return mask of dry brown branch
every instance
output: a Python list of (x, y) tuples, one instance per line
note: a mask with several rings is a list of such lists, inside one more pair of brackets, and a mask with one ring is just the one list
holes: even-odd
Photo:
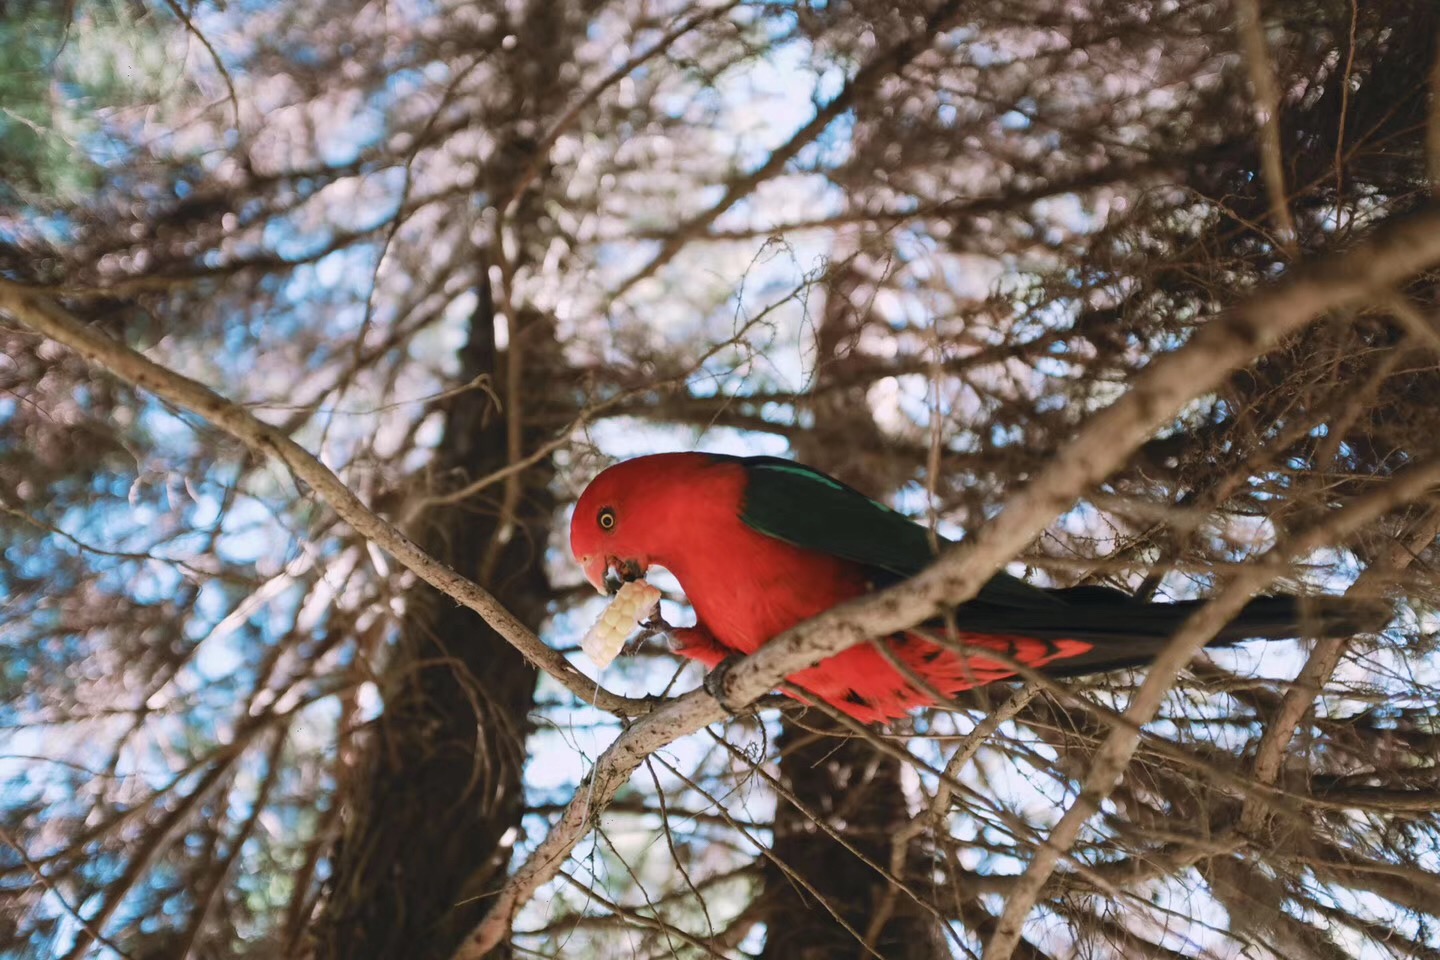
[[(902, 629), (941, 613), (944, 606), (969, 598), (1009, 558), (1019, 553), (1050, 520), (1068, 507), (1078, 493), (1109, 474), (1156, 427), (1170, 420), (1189, 400), (1208, 391), (1232, 370), (1252, 360), (1313, 317), (1377, 293), (1433, 264), (1440, 256), (1440, 214), (1431, 212), (1391, 226), (1348, 252), (1300, 269), (1289, 279), (1207, 324), (1183, 347), (1152, 362), (1121, 399), (1091, 418), (1081, 431), (1021, 493), (1011, 498), (996, 518), (970, 540), (945, 554), (935, 566), (891, 589), (837, 609), (775, 639), (728, 673), (725, 692), (731, 703), (746, 703), (773, 687), (775, 676), (786, 675), (865, 639)], [(766, 667), (785, 666), (773, 675)]]
[(65, 894), (44, 870), (41, 864), (32, 859), (24, 847), (4, 827), (0, 825), (0, 840), (14, 851), (28, 872), (47, 893), (55, 898), (67, 915), (71, 917), (87, 938), (112, 950), (123, 960), (132, 960), (131, 956), (106, 937), (98, 925), (86, 919), (76, 906), (72, 905)]
[(1440, 483), (1440, 461), (1410, 469), (1381, 488), (1356, 500), (1292, 541), (1275, 547), (1265, 558), (1233, 576), (1221, 592), (1188, 620), (1161, 655), (1151, 663), (1145, 680), (1124, 714), (1133, 726), (1115, 728), (1094, 756), (1082, 789), (1033, 858), (1007, 903), (996, 934), (986, 946), (984, 960), (1006, 960), (1012, 953), (1025, 920), (1058, 863), (1077, 841), (1080, 831), (1116, 787), (1140, 740), (1139, 727), (1152, 719), (1181, 670), (1210, 639), (1243, 608), (1244, 604), (1296, 560), (1319, 548), (1343, 543), (1347, 538), (1402, 505), (1426, 494)]
[(283, 771), (281, 759), (290, 731), (282, 727), (273, 732), (271, 746), (266, 759), (266, 773), (250, 803), (250, 812), (238, 830), (228, 838), (229, 848), (223, 860), (216, 864), (203, 889), (197, 892), (197, 903), (193, 910), (189, 923), (181, 938), (181, 957), (189, 957), (213, 909), (215, 899), (240, 856), (244, 845), (252, 834), (267, 806), (268, 799)]
[(1280, 133), (1280, 94), (1264, 34), (1259, 0), (1235, 0), (1236, 21), (1244, 57), (1255, 99), (1255, 112), (1260, 128), (1261, 166), (1269, 198), (1271, 218), (1281, 247), (1294, 255), (1298, 238), (1295, 222), (1290, 211), (1284, 173), (1284, 161)]
[(1344, 174), (1345, 150), (1345, 127), (1349, 111), (1350, 91), (1356, 53), (1356, 35), (1359, 17), (1359, 0), (1351, 0), (1351, 15), (1345, 66), (1341, 80), (1342, 88), (1342, 99), (1337, 123), (1336, 144), (1334, 158), (1337, 226), (1343, 226)]
[[(889, 867), (869, 857), (841, 832), (832, 826), (823, 812), (811, 808), (781, 781), (760, 767), (755, 767), (755, 775), (772, 789), (776, 795), (804, 815), (805, 819), (829, 837), (886, 882), (887, 892), (891, 897), (887, 906), (883, 902), (862, 938), (858, 931), (854, 932), (862, 950), (878, 955), (877, 938), (894, 906), (894, 900), (903, 894), (913, 902), (917, 909), (930, 913), (939, 921), (945, 920), (936, 907), (906, 880), (902, 864), (895, 866), (901, 858), (896, 858)], [(710, 732), (712, 737), (739, 760), (745, 759), (744, 755), (717, 734)], [(946, 773), (953, 778), (956, 773), (947, 768)], [(947, 931), (953, 940), (954, 931)]]
[(509, 195), (498, 205), (502, 211), (509, 211), (538, 175), (557, 140), (573, 126), (582, 114), (617, 84), (656, 57), (665, 53), (686, 35), (709, 22), (719, 18), (739, 6), (739, 0), (729, 0), (715, 6), (701, 9), (682, 18), (677, 18), (676, 23), (644, 50), (634, 54), (593, 85), (550, 126), (533, 149), (533, 155), (530, 162), (509, 188)]
[[(568, 571), (562, 532), (570, 499), (602, 458), (683, 447), (793, 456), (949, 533), (975, 535), (1151, 363), (1296, 266), (1272, 209), (1280, 197), (1309, 257), (1348, 245), (1427, 202), (1440, 7), (1430, 0), (1258, 0), (1246, 55), (1235, 4), (1081, 0), (1059, 4), (969, 3), (917, 55), (860, 90), (844, 113), (710, 224), (682, 232), (792, 141), (861, 70), (924, 31), (941, 0), (724, 7), (730, 0), (444, 4), (253, 3), (239, 19), (178, 0), (223, 56), (245, 114), (238, 131), (210, 60), (170, 3), (93, 18), (21, 4), (37, 31), (14, 51), (29, 92), (8, 101), (0, 205), (0, 277), (224, 395), (316, 455), (367, 505), (565, 655), (594, 597)], [(1287, 566), (1277, 590), (1303, 595), (1363, 576), (1398, 608), (1384, 634), (1355, 639), (1291, 733), (1274, 726), (1312, 642), (1245, 643), (1199, 657), (1143, 729), (1122, 715), (1145, 671), (1039, 678), (948, 697), (887, 729), (863, 728), (776, 693), (749, 715), (652, 754), (654, 777), (633, 775), (561, 867), (616, 912), (556, 876), (529, 899), (506, 881), (587, 787), (580, 777), (628, 726), (537, 672), (486, 622), (412, 574), (273, 459), (0, 315), (0, 643), (13, 652), (0, 728), (43, 743), (4, 761), (6, 822), (66, 904), (5, 849), (0, 953), (42, 954), (123, 898), (92, 931), (136, 956), (271, 951), (334, 960), (449, 957), (497, 900), (522, 906), (498, 953), (548, 957), (758, 952), (760, 960), (860, 956), (936, 960), (983, 947), (1030, 860), (1114, 729), (1140, 737), (1119, 784), (1041, 889), (1016, 956), (1223, 954), (1280, 943), (1321, 955), (1410, 950), (1436, 915), (1424, 852), (1435, 845), (1436, 732), (1436, 542), (1401, 575), (1379, 567), (1430, 503), (1398, 510), (1345, 544)], [(1434, 422), (1436, 272), (1407, 278), (1293, 333), (1186, 405), (1016, 556), (1044, 586), (1108, 586), (1156, 600), (1211, 595), (1277, 537), (1282, 543), (1440, 450)], [(603, 675), (615, 693), (684, 690), (699, 672), (653, 644)], [(251, 734), (243, 718), (310, 703), (257, 810), (273, 723)], [(956, 731), (991, 726), (1005, 694), (1029, 681), (1043, 692), (994, 736)], [(229, 773), (173, 830), (164, 818), (218, 762)], [(681, 251), (616, 304), (608, 295), (670, 243)], [(1272, 783), (1255, 776), (1255, 749), (1288, 738)], [(138, 54), (133, 75), (89, 89), (116, 52)], [(1268, 68), (1277, 118), (1251, 87), (1255, 65)], [(949, 797), (936, 830), (924, 827), (927, 793)]]
[(836, 119), (844, 115), (864, 93), (898, 74), (929, 47), (937, 35), (949, 28), (965, 5), (961, 0), (945, 0), (927, 16), (921, 29), (881, 51), (859, 69), (833, 98), (816, 110), (815, 116), (778, 148), (756, 169), (730, 182), (719, 200), (705, 210), (673, 228), (663, 241), (660, 249), (644, 266), (620, 283), (611, 296), (618, 301), (637, 284), (666, 265), (693, 240), (701, 236), (724, 214), (763, 183), (778, 175), (808, 145), (817, 140)]
[[(679, 928), (662, 920), (657, 916), (645, 914), (609, 899), (590, 885), (584, 883), (562, 870), (558, 873), (559, 878), (585, 894), (585, 896), (608, 910), (616, 917), (621, 918), (628, 924), (644, 928), (651, 928), (664, 933), (667, 939), (677, 939), (699, 950), (705, 955), (722, 960), (726, 960), (725, 956), (711, 948), (709, 944)], [(672, 942), (669, 947), (674, 950)]]
[(177, 840), (178, 833), (191, 813), (218, 790), (231, 775), (243, 752), (235, 749), (213, 765), (190, 792), (182, 797), (148, 832), (138, 848), (134, 851), (123, 872), (105, 889), (103, 899), (66, 955), (66, 960), (78, 960), (86, 955), (94, 942), (93, 932), (103, 930), (110, 919), (120, 907), (128, 893), (141, 879), (154, 861)]
[[(957, 745), (945, 767), (945, 778), (957, 782), (965, 768), (984, 744), (1002, 725), (1015, 717), (1040, 691), (1039, 685), (1031, 683), (1014, 694), (977, 724)], [(947, 780), (942, 779), (926, 808), (899, 831), (893, 839), (889, 869), (893, 876), (903, 876), (904, 864), (911, 844), (926, 832), (941, 833), (945, 814), (952, 804), (953, 792)], [(867, 942), (873, 943), (893, 912), (900, 891), (892, 888), (876, 910), (875, 916), (866, 932)]]
[(537, 666), (556, 678), (580, 699), (610, 711), (631, 715), (647, 711), (651, 705), (645, 700), (621, 697), (601, 688), (579, 672), (499, 605), (487, 591), (431, 558), (398, 529), (368, 509), (331, 470), (287, 436), (205, 386), (158, 365), (124, 345), (97, 334), (54, 302), (34, 296), (14, 284), (0, 281), (0, 308), (24, 324), (70, 347), (123, 380), (146, 389), (184, 409), (197, 413), (260, 453), (280, 460), (361, 535), (381, 546), (428, 583), (479, 614)]
[[(781, 636), (731, 671), (726, 692), (731, 701), (746, 702), (769, 690), (782, 677), (861, 640), (912, 625), (969, 596), (1090, 485), (1112, 472), (1156, 427), (1169, 421), (1183, 405), (1320, 313), (1346, 306), (1407, 279), (1440, 259), (1440, 215), (1432, 212), (1392, 225), (1346, 253), (1295, 271), (1291, 278), (1203, 327), (1187, 345), (1153, 362), (1121, 399), (1094, 417), (990, 526), (912, 581), (828, 613)], [(395, 529), (374, 515), (326, 468), (295, 443), (209, 390), (90, 330), (57, 305), (7, 283), (0, 287), (0, 309), (31, 327), (66, 344), (119, 377), (206, 418), (253, 448), (279, 458), (352, 526), (438, 588), (478, 612), (523, 651), (583, 699), (590, 699), (591, 685), (494, 604), (488, 594), (431, 559)], [(477, 958), (506, 936), (516, 909), (553, 876), (594, 820), (644, 758), (660, 747), (723, 717), (722, 709), (705, 693), (692, 693), (643, 717), (612, 744), (596, 763), (591, 778), (533, 854), (495, 896), (491, 912), (456, 955)], [(607, 709), (639, 709), (644, 703), (604, 694), (597, 701)], [(1190, 634), (1219, 617), (1221, 607), (1212, 603)], [(1385, 488), (1392, 494), (1406, 490), (1404, 478)], [(1131, 739), (1117, 734), (1111, 742)]]
[(203, 46), (226, 88), (233, 113), (234, 126), (238, 129), (241, 125), (241, 110), (239, 100), (233, 80), (220, 55), (211, 42), (195, 24), (190, 16), (176, 0), (163, 0), (171, 11), (183, 24), (188, 32)]
[[(1349, 645), (1345, 638), (1325, 638), (1317, 641), (1304, 666), (1285, 695), (1279, 710), (1271, 720), (1257, 750), (1254, 766), (1254, 778), (1263, 785), (1275, 782), (1285, 755), (1300, 723), (1334, 672)], [(1414, 524), (1405, 540), (1395, 540), (1356, 581), (1349, 592), (1363, 596), (1375, 589), (1377, 581), (1408, 566), (1413, 559), (1440, 536), (1440, 508), (1433, 508)], [(1257, 805), (1247, 803), (1241, 815), (1240, 830), (1246, 833), (1253, 831), (1264, 812)]]
[[(1394, 226), (1345, 254), (1296, 271), (1294, 277), (1208, 325), (1184, 347), (1154, 362), (1121, 400), (1094, 417), (1081, 432), (1022, 493), (1014, 497), (991, 525), (917, 577), (883, 592), (836, 609), (781, 635), (736, 666), (726, 677), (727, 700), (745, 703), (770, 690), (780, 678), (869, 637), (885, 635), (936, 615), (945, 605), (967, 599), (1084, 489), (1107, 474), (1157, 426), (1169, 419), (1188, 401), (1316, 315), (1391, 286), (1440, 260), (1440, 215), (1430, 213)], [(515, 910), (552, 875), (587, 830), (590, 817), (611, 798), (647, 753), (722, 717), (717, 705), (704, 694), (691, 694), (638, 721), (597, 760), (588, 787), (499, 894), (494, 909), (457, 956), (457, 960), (475, 960), (503, 939)]]
[[(1427, 150), (1427, 164), (1432, 196), (1440, 201), (1440, 55), (1437, 55), (1430, 71), (1429, 108), (1430, 112), (1428, 121), (1426, 142)], [(1440, 48), (1440, 40), (1437, 40), (1437, 48)]]
[[(1097, 172), (1085, 172), (1067, 179), (1027, 188), (1013, 187), (992, 196), (948, 196), (942, 200), (902, 209), (859, 209), (818, 217), (780, 221), (769, 226), (713, 228), (692, 239), (690, 243), (729, 242), (740, 240), (760, 240), (798, 232), (832, 230), (838, 227), (857, 226), (885, 231), (907, 222), (936, 219), (962, 221), (991, 214), (1021, 211), (1044, 199), (1089, 192), (1126, 183), (1142, 182), (1171, 172), (1166, 164), (1152, 161), (1119, 167), (1111, 166)], [(640, 239), (663, 240), (673, 232), (673, 227), (639, 230), (636, 235)]]

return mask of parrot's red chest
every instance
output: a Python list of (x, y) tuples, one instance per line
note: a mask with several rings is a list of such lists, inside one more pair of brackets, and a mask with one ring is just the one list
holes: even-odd
[[(572, 551), (590, 560), (621, 555), (644, 568), (654, 565), (668, 569), (679, 582), (697, 615), (696, 635), (710, 639), (697, 642), (685, 640), (680, 652), (713, 667), (731, 653), (751, 654), (780, 633), (871, 590), (870, 568), (831, 553), (802, 547), (766, 533), (746, 521), (750, 478), (740, 462), (694, 454), (667, 454), (631, 461), (607, 472), (605, 484), (597, 480), (581, 499), (572, 526)], [(905, 634), (858, 645), (788, 678), (809, 693), (865, 723), (896, 718), (941, 696), (1014, 675), (1014, 668), (979, 654), (958, 655), (928, 640), (922, 627)], [(1036, 666), (1075, 652), (1073, 647), (1007, 636), (967, 636), (954, 639)]]
[(719, 529), (712, 529), (705, 542), (675, 559), (655, 558), (676, 576), (695, 610), (698, 620), (724, 645), (744, 654), (753, 653), (770, 638), (870, 589), (860, 568), (848, 561), (793, 546), (758, 533), (736, 519)]
[[(745, 654), (753, 653), (769, 640), (800, 623), (872, 589), (863, 568), (848, 561), (776, 541), (741, 525), (716, 539), (719, 549), (692, 552), (671, 567), (695, 609), (698, 623), (726, 648)], [(895, 637), (855, 646), (789, 677), (793, 683), (864, 723), (903, 717), (915, 707), (935, 702), (932, 691), (947, 695), (1014, 675), (1010, 665), (978, 655), (961, 657), (934, 644), (920, 629)], [(960, 635), (955, 640), (1021, 658), (1040, 666), (1052, 659), (1088, 649), (1088, 645), (1065, 640), (1051, 645), (1021, 637)], [(917, 689), (911, 678), (922, 677), (929, 690)]]

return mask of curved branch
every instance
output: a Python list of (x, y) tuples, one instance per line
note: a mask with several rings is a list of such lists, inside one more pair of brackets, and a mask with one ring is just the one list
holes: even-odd
[[(1294, 271), (1290, 278), (1208, 325), (1183, 347), (1152, 362), (1123, 397), (1094, 417), (1025, 490), (1009, 500), (993, 523), (911, 580), (829, 611), (775, 638), (727, 673), (724, 694), (730, 703), (747, 703), (772, 689), (779, 679), (871, 637), (887, 635), (935, 616), (946, 606), (967, 600), (1085, 490), (1121, 465), (1153, 430), (1172, 419), (1189, 401), (1218, 386), (1231, 371), (1248, 363), (1318, 315), (1398, 284), (1440, 260), (1440, 212), (1430, 211), (1389, 227), (1349, 251)], [(710, 695), (696, 691), (647, 716), (621, 735), (597, 760), (589, 784), (501, 891), (487, 916), (456, 953), (455, 960), (478, 960), (505, 937), (516, 910), (552, 877), (589, 828), (592, 817), (610, 801), (648, 753), (726, 716)], [(1012, 936), (1002, 924), (995, 937), (1009, 939), (992, 956), (1009, 956), (1019, 938), (1018, 923)], [(1220, 609), (1212, 603), (1200, 616), (1202, 630)]]
[[(1217, 387), (1231, 371), (1247, 364), (1318, 315), (1387, 289), (1440, 261), (1440, 212), (1431, 211), (1392, 225), (1347, 252), (1293, 271), (1290, 278), (1203, 327), (1186, 345), (1152, 362), (1118, 401), (1093, 417), (989, 526), (910, 581), (832, 610), (784, 633), (736, 666), (726, 678), (726, 700), (745, 703), (771, 690), (780, 679), (863, 640), (907, 628), (969, 598), (1085, 490), (1117, 469), (1153, 430), (1170, 421), (1191, 400)], [(128, 347), (97, 334), (52, 301), (38, 298), (13, 284), (0, 281), (0, 308), (26, 325), (69, 346), (121, 378), (204, 417), (253, 448), (282, 460), (345, 520), (432, 585), (476, 611), (535, 662), (584, 699), (591, 700), (591, 684), (510, 615), (487, 592), (430, 557), (392, 525), (375, 515), (326, 467), (296, 443), (201, 384), (156, 364)], [(456, 958), (478, 958), (505, 938), (518, 908), (555, 874), (595, 819), (649, 753), (726, 716), (717, 701), (699, 690), (648, 714), (619, 736), (596, 762), (588, 786), (573, 800), (534, 853), (496, 894), (490, 911), (457, 951)], [(1030, 904), (1016, 894), (987, 952), (994, 957), (1009, 957)], [(1197, 643), (1228, 607), (1242, 602), (1238, 588), (1198, 613), (1181, 639)], [(1122, 768), (1137, 735), (1124, 728), (1112, 734), (1110, 752)], [(603, 708), (637, 709), (643, 703), (605, 693), (592, 699)], [(1177, 642), (1167, 654), (1177, 660), (1184, 648)], [(1384, 489), (1393, 492), (1407, 481), (1402, 477)]]
[(1162, 653), (1149, 666), (1146, 678), (1125, 712), (1126, 725), (1116, 726), (1094, 755), (1080, 793), (1038, 849), (1009, 899), (993, 937), (987, 945), (982, 960), (1008, 960), (1019, 941), (1025, 920), (1061, 858), (1073, 847), (1081, 830), (1118, 785), (1141, 740), (1141, 727), (1153, 719), (1185, 665), (1229, 622), (1239, 614), (1249, 600), (1287, 570), (1292, 562), (1320, 548), (1339, 544), (1397, 507), (1422, 496), (1440, 484), (1440, 459), (1408, 470), (1383, 486), (1330, 515), (1234, 575), (1220, 592), (1186, 621)]
[(433, 587), (477, 613), (539, 669), (543, 669), (583, 701), (612, 712), (633, 715), (651, 709), (650, 701), (619, 696), (603, 689), (573, 667), (561, 654), (547, 646), (482, 587), (431, 557), (400, 530), (373, 512), (325, 465), (283, 432), (202, 384), (162, 366), (125, 345), (99, 334), (52, 300), (33, 295), (21, 286), (0, 280), (0, 309), (29, 327), (69, 347), (126, 382), (149, 391), (175, 405), (203, 417), (256, 452), (276, 458), (362, 536), (381, 547)]

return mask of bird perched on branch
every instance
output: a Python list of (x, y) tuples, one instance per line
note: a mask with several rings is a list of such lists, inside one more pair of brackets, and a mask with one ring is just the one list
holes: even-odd
[[(780, 458), (674, 453), (635, 458), (605, 469), (584, 491), (572, 516), (570, 545), (588, 580), (603, 593), (613, 593), (623, 582), (639, 580), (652, 565), (666, 568), (678, 580), (697, 616), (695, 627), (667, 629), (677, 653), (705, 664), (717, 679), (735, 658), (753, 653), (776, 635), (839, 604), (912, 576), (935, 560), (931, 531), (820, 471)], [(857, 645), (788, 678), (801, 688), (862, 722), (884, 721), (965, 690), (1017, 676), (1017, 664), (1055, 678), (1090, 674), (1146, 664), (1162, 650), (1174, 632), (1203, 601), (1147, 602), (1106, 587), (1042, 588), (1001, 572), (972, 599), (955, 607), (949, 622), (926, 623), (880, 641)], [(1303, 601), (1289, 595), (1255, 598), (1211, 642), (1223, 646), (1244, 640), (1346, 635), (1374, 626), (1374, 611), (1335, 597)]]

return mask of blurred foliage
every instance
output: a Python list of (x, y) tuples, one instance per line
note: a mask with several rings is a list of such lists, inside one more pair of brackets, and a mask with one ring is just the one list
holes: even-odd
[[(0, 4), (0, 281), (42, 285), (99, 330), (238, 401), (322, 457), (364, 501), (498, 595), (554, 645), (569, 651), (598, 608), (566, 556), (565, 507), (607, 458), (678, 447), (794, 454), (955, 533), (976, 529), (1142, 368), (1261, 285), (1430, 202), (1427, 144), (1440, 9), (1429, 0), (1266, 0), (1261, 28), (1281, 99), (1276, 137), (1292, 238), (1278, 227), (1234, 3), (1155, 0), (766, 3), (94, 0)], [(0, 316), (0, 952), (17, 956), (347, 956), (447, 956), (509, 870), (529, 854), (623, 722), (529, 672), (479, 621), (423, 589), (281, 468)], [(1254, 755), (1311, 647), (1300, 641), (1217, 651), (1176, 688), (1113, 798), (1086, 831), (1024, 931), (1027, 956), (1434, 956), (1440, 895), (1433, 503), (1419, 503), (1285, 572), (1287, 589), (1340, 593), (1363, 571), (1398, 612), (1386, 633), (1356, 639), (1297, 734), (1277, 777), (1287, 805), (1265, 806)], [(835, 916), (882, 917), (862, 938), (883, 957), (943, 957), (981, 948), (1016, 874), (1073, 794), (1134, 676), (1076, 682), (1079, 701), (1044, 692), (986, 740), (949, 793), (935, 773), (1007, 689), (837, 744), (815, 714), (737, 720), (654, 755), (553, 882), (518, 917), (512, 956), (786, 956), (792, 942), (863, 947)], [(1435, 278), (1423, 275), (1351, 315), (1325, 318), (1196, 402), (1018, 559), (1032, 577), (1185, 598), (1436, 451)], [(699, 679), (651, 647), (602, 677), (618, 693), (676, 692)], [(823, 910), (794, 878), (821, 878), (842, 910)]]
[(6, 173), (0, 179), (0, 201), (8, 205), (20, 202), (45, 207), (79, 203), (96, 189), (111, 158), (108, 131), (114, 111), (159, 98), (179, 70), (168, 60), (164, 39), (153, 18), (135, 5), (118, 0), (71, 0), (67, 2), (10, 2), (0, 6), (0, 47), (6, 54), (0, 62), (0, 165)]

